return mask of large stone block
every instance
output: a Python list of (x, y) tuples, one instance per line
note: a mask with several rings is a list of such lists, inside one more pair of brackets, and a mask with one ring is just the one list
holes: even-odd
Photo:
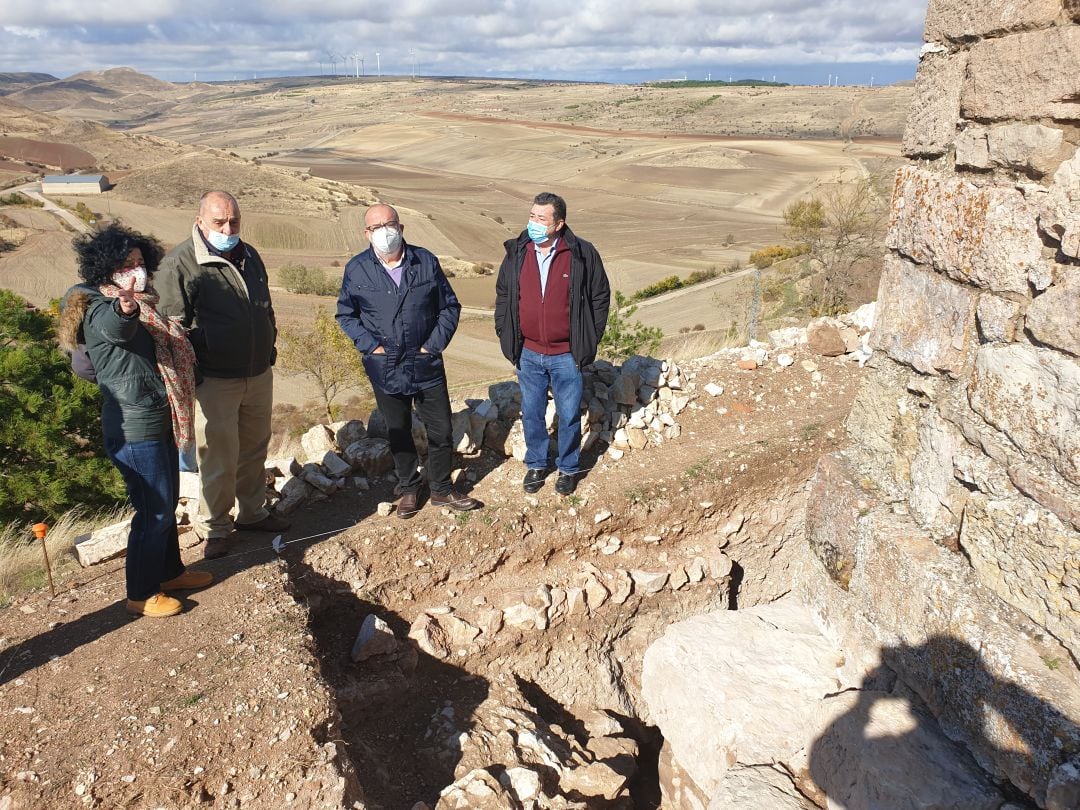
[(1060, 165), (1054, 175), (1053, 182), (1039, 202), (1039, 226), (1042, 231), (1060, 243), (1060, 249), (1067, 256), (1080, 257), (1080, 153)]
[(78, 536), (74, 542), (76, 554), (81, 565), (86, 567), (113, 559), (126, 554), (128, 537), (130, 533), (131, 521), (127, 519), (119, 523), (98, 529), (89, 534)]
[[(746, 610), (698, 616), (668, 627), (664, 636), (648, 648), (643, 661), (642, 693), (677, 763), (710, 799), (709, 808), (746, 807), (806, 807), (795, 798), (801, 793), (821, 806), (881, 808), (932, 807), (971, 810), (997, 810), (1002, 799), (968, 755), (944, 737), (915, 696), (901, 688), (897, 694), (877, 689), (873, 680), (860, 681), (857, 689), (849, 689), (840, 669), (845, 655), (820, 634), (805, 607), (792, 598)], [(771, 766), (789, 774), (799, 790), (787, 789), (793, 800), (787, 804), (777, 792), (763, 791), (745, 782), (745, 769)]]
[(891, 255), (886, 258), (879, 289), (877, 316), (870, 340), (871, 347), (885, 351), (895, 360), (910, 366), (923, 373), (935, 375), (943, 372), (956, 376), (964, 369), (974, 337), (974, 317), (977, 297), (974, 292), (939, 275), (917, 267), (898, 257)]
[(1080, 271), (1070, 267), (1060, 267), (1056, 282), (1034, 300), (1027, 311), (1026, 328), (1042, 343), (1067, 352), (1075, 356), (1080, 356)]
[(989, 154), (989, 149), (986, 128), (978, 126), (969, 126), (960, 132), (955, 138), (955, 160), (956, 166), (976, 169), (987, 169), (991, 166)]
[(963, 52), (952, 54), (932, 51), (924, 54), (919, 63), (914, 94), (903, 137), (903, 154), (909, 157), (934, 157), (944, 154), (953, 143), (960, 114), (960, 94), (967, 62), (967, 54)]
[(992, 127), (987, 134), (989, 159), (995, 164), (1033, 174), (1041, 177), (1055, 168), (1060, 158), (1065, 156), (1061, 154), (1065, 136), (1061, 129), (1037, 124), (1025, 124), (1011, 123), (1005, 125)]
[(904, 392), (905, 382), (912, 372), (906, 367), (882, 357), (863, 379), (846, 424), (846, 431), (853, 443), (852, 451), (856, 454), (858, 467), (874, 486), (880, 489), (884, 497), (895, 500), (906, 500), (911, 486), (911, 464), (918, 447), (918, 399)]
[(1007, 343), (1013, 341), (1021, 321), (1022, 305), (1014, 301), (984, 292), (979, 298), (976, 311), (977, 328), (982, 340), (989, 343)]
[[(1080, 90), (1080, 28), (1073, 26), (1058, 26), (1032, 32), (983, 40), (972, 47), (961, 93), (961, 112), (964, 117), (983, 121), (1055, 119), (1061, 121), (1080, 120), (1080, 106), (1075, 102)], [(1028, 3), (1016, 5), (1026, 15)], [(972, 6), (977, 13), (981, 8)]]
[(807, 541), (829, 577), (842, 588), (847, 589), (851, 574), (855, 566), (855, 541), (859, 516), (867, 511), (875, 500), (855, 484), (856, 476), (847, 459), (839, 452), (820, 457), (811, 486), (811, 492), (807, 501), (806, 524)]
[(889, 230), (886, 237), (886, 245), (920, 263), (930, 265), (955, 279), (999, 292), (1028, 293), (1028, 274), (1042, 271), (1042, 246), (1036, 226), (1037, 208), (1017, 190), (998, 186), (979, 187), (964, 179), (945, 176), (907, 165), (897, 172)]
[(1051, 350), (1018, 344), (1005, 346), (986, 346), (978, 351), (969, 397), (972, 409), (988, 423), (1006, 435), (1011, 442), (1024, 453), (1039, 457), (1065, 479), (1075, 485), (1080, 485), (1080, 386), (1080, 366), (1077, 361)]
[(927, 410), (919, 426), (919, 447), (912, 465), (912, 487), (908, 502), (914, 519), (937, 540), (957, 537), (967, 490), (957, 484), (954, 474), (954, 459), (961, 445), (966, 443), (956, 427), (942, 419), (936, 408)]
[[(836, 679), (844, 655), (816, 629), (806, 608), (791, 599), (782, 601), (733, 612), (724, 611), (693, 617), (667, 627), (664, 636), (648, 647), (642, 665), (642, 694), (654, 723), (659, 726), (677, 761), (708, 796), (716, 794), (730, 767), (777, 762), (805, 764), (805, 751), (832, 718), (818, 714), (826, 697), (851, 686)], [(839, 705), (828, 708), (837, 715), (845, 709)]]
[(1061, 0), (1026, 0), (1021, 3), (1010, 0), (992, 0), (982, 3), (973, 3), (968, 0), (934, 0), (928, 5), (923, 38), (930, 43), (943, 40), (967, 41), (988, 36), (998, 36), (1007, 33), (1048, 26), (1058, 18), (1061, 10)]
[(856, 567), (847, 596), (864, 627), (871, 628), (882, 648), (882, 659), (924, 700), (950, 737), (963, 743), (984, 767), (1006, 778), (1042, 804), (1052, 775), (1080, 746), (1080, 688), (1075, 668), (1060, 646), (1040, 627), (981, 586), (966, 557), (937, 545), (910, 521), (884, 508), (861, 521)]
[(1024, 498), (996, 499), (977, 493), (972, 495), (965, 511), (960, 543), (971, 562), (980, 583), (1049, 631), (1067, 648), (1075, 659), (1080, 659), (1080, 533), (1063, 524), (1057, 517)]

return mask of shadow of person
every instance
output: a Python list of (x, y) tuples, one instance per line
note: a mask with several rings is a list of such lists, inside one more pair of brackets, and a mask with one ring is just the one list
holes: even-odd
[[(454, 770), (461, 758), (460, 737), (471, 729), (474, 710), (489, 695), (487, 681), (421, 651), (408, 636), (409, 621), (357, 592), (354, 584), (312, 567), (301, 555), (289, 552), (285, 556), (295, 597), (308, 603), (309, 625), (322, 676), (332, 687), (342, 719), (341, 738), (359, 775), (367, 805), (374, 808), (408, 808), (422, 800), (434, 807), (441, 789), (455, 781)], [(358, 631), (371, 613), (387, 624), (397, 641), (393, 650), (354, 662), (351, 654)]]
[[(995, 810), (1007, 800), (1020, 807), (1048, 807), (1047, 788), (1056, 771), (1080, 751), (1080, 726), (1056, 707), (1013, 682), (999, 679), (981, 662), (978, 652), (963, 640), (946, 636), (933, 636), (923, 645), (888, 647), (882, 652), (883, 665), (869, 674), (855, 694), (853, 705), (833, 722), (812, 745), (808, 767), (814, 784), (828, 797), (829, 805), (855, 810), (887, 810), (891, 808), (954, 808), (958, 810)], [(833, 699), (850, 699), (850, 693), (841, 693)], [(1078, 807), (1053, 803), (1048, 806)]]
[[(0, 652), (0, 686), (56, 658), (66, 656), (79, 648), (135, 621), (170, 621), (170, 619), (142, 619), (127, 614), (125, 606), (126, 600), (122, 598), (105, 606), (60, 623), (48, 630), (17, 642)], [(293, 528), (281, 535), (288, 547), (300, 551), (348, 530), (375, 512), (381, 490), (377, 488), (368, 493), (357, 493), (349, 501), (341, 493), (332, 511), (324, 503), (305, 506), (292, 516)], [(277, 555), (272, 546), (273, 536), (266, 533), (238, 532), (228, 555), (212, 561), (197, 559), (188, 560), (188, 566), (211, 571), (215, 581), (205, 590), (175, 593), (184, 605), (184, 611), (212, 609), (213, 590), (235, 574), (274, 560)], [(123, 567), (111, 576), (119, 577), (114, 590), (123, 594)], [(62, 590), (60, 594), (85, 592), (77, 585)], [(199, 594), (208, 594), (203, 607), (196, 600)]]

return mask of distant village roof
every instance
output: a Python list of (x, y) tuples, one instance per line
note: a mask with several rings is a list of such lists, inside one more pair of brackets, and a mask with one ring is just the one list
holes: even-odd
[(45, 175), (42, 182), (63, 184), (64, 183), (100, 183), (105, 175), (94, 175), (73, 174), (69, 175)]

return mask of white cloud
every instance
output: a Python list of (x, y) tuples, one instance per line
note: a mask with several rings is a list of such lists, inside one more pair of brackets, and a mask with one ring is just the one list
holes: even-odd
[(439, 0), (414, 0), (360, 5), (354, 0), (238, 0), (133, 0), (125, 4), (75, 0), (3, 0), (0, 16), (0, 71), (37, 70), (60, 75), (123, 64), (157, 75), (178, 78), (196, 69), (203, 76), (277, 72), (314, 73), (325, 55), (362, 52), (372, 64), (378, 50), (386, 73), (409, 72), (408, 49), (415, 49), (422, 72), (596, 79), (635, 66), (662, 74), (745, 68), (750, 71), (799, 66), (817, 76), (813, 66), (863, 63), (914, 74), (927, 0), (896, 0), (891, 5), (854, 0), (610, 0), (462, 0), (451, 5)]

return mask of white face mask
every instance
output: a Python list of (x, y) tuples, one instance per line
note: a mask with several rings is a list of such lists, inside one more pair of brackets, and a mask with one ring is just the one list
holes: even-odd
[(402, 234), (400, 230), (392, 227), (386, 226), (374, 231), (370, 236), (371, 243), (379, 254), (383, 256), (392, 256), (397, 254), (402, 244)]
[(118, 287), (125, 290), (131, 278), (134, 277), (134, 285), (131, 289), (135, 292), (144, 292), (146, 288), (148, 277), (147, 271), (145, 267), (139, 266), (137, 267), (125, 269), (113, 274), (112, 279), (113, 283)]

